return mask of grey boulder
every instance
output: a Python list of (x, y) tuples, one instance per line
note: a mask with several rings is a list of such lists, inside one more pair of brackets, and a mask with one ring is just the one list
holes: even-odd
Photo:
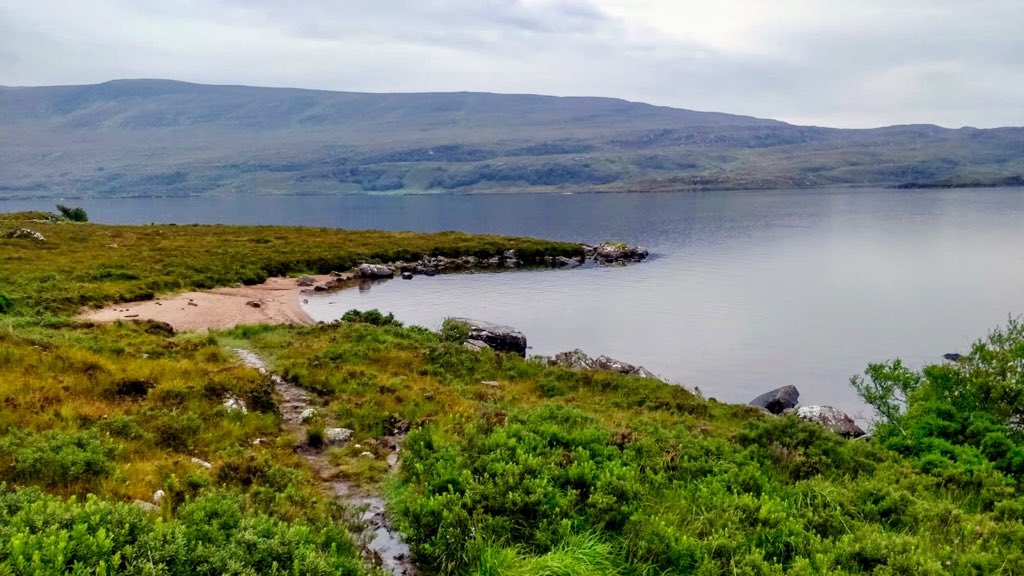
[(329, 446), (334, 446), (343, 444), (349, 441), (353, 434), (352, 430), (344, 428), (326, 428), (323, 435), (325, 443)]
[(392, 269), (384, 265), (363, 263), (359, 265), (357, 268), (360, 277), (364, 278), (375, 279), (393, 278), (395, 273)]
[(773, 414), (780, 414), (785, 410), (793, 408), (797, 406), (799, 397), (799, 392), (795, 386), (788, 385), (776, 389), (761, 395), (749, 402), (750, 406), (761, 408)]
[(524, 334), (514, 328), (484, 321), (464, 318), (455, 318), (451, 320), (466, 324), (469, 329), (469, 341), (476, 340), (499, 352), (512, 352), (525, 357), (527, 346), (527, 340)]
[(856, 423), (852, 418), (843, 412), (833, 407), (827, 406), (815, 406), (800, 407), (797, 411), (797, 416), (803, 420), (817, 423), (829, 429), (846, 438), (857, 438), (865, 435), (865, 433)]

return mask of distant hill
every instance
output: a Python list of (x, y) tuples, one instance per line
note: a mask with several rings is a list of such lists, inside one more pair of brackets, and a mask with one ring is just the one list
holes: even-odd
[(854, 131), (800, 126), (752, 117), (660, 107), (606, 98), (464, 93), (376, 94), (193, 84), (166, 80), (118, 80), (95, 85), (0, 88), (0, 197), (182, 195), (232, 193), (296, 194), (419, 191), (462, 192), (665, 190), (791, 187), (833, 185), (882, 185), (898, 187), (1024, 184), (1024, 128), (950, 130), (925, 124)]

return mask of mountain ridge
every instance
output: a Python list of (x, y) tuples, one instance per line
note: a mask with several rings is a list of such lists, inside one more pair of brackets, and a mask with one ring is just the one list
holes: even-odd
[(802, 126), (748, 116), (665, 107), (613, 98), (472, 92), (375, 93), (203, 84), (161, 79), (127, 79), (87, 85), (0, 87), (0, 197), (53, 195), (119, 196), (254, 193), (468, 192), (666, 190), (862, 185), (905, 187), (1014, 184), (1024, 176), (1024, 128), (955, 128), (917, 124), (855, 129)]

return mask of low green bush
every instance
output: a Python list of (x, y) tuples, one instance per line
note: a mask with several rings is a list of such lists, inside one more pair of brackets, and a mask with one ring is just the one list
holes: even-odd
[(8, 455), (14, 478), (21, 482), (32, 483), (54, 488), (70, 486), (75, 483), (87, 483), (107, 475), (111, 469), (111, 459), (115, 452), (114, 448), (102, 440), (96, 432), (91, 430), (79, 431), (47, 430), (41, 433), (13, 432), (0, 441), (0, 446)]
[(359, 576), (372, 573), (363, 563), (343, 524), (328, 516), (313, 514), (302, 520), (287, 522), (253, 510), (240, 495), (230, 492), (210, 492), (181, 505), (170, 520), (160, 520), (131, 505), (104, 501), (91, 495), (82, 500), (63, 500), (34, 489), (13, 490), (0, 483), (0, 573), (20, 576), (129, 574), (134, 575), (173, 574), (217, 575), (229, 574), (334, 575)]
[(396, 326), (401, 327), (402, 323), (396, 320), (392, 312), (385, 315), (376, 309), (362, 311), (353, 309), (346, 312), (341, 319), (344, 322), (362, 323), (377, 326)]

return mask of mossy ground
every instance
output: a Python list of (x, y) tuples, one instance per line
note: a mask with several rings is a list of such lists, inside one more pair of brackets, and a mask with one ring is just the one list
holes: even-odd
[[(173, 334), (157, 323), (81, 324), (67, 316), (79, 306), (139, 297), (147, 292), (252, 280), (263, 276), (340, 268), (360, 257), (385, 260), (420, 251), (467, 253), (511, 246), (562, 249), (542, 242), (452, 235), (401, 235), (274, 228), (186, 227), (123, 227), (36, 222), (48, 241), (0, 240), (0, 290), (13, 304), (0, 319), (0, 483), (0, 574), (369, 573), (346, 529), (353, 515), (327, 496), (294, 452), (295, 438), (283, 437), (268, 378), (241, 364), (228, 347), (256, 350), (280, 374), (314, 394), (325, 422), (355, 430), (354, 442), (328, 455), (351, 480), (385, 490), (394, 516), (427, 574), (1024, 574), (1024, 502), (1020, 494), (1020, 433), (1010, 426), (1021, 410), (997, 409), (1020, 398), (1024, 331), (1012, 326), (955, 366), (910, 375), (890, 366), (868, 372), (880, 403), (895, 386), (909, 398), (871, 440), (847, 441), (814, 425), (705, 400), (661, 382), (605, 373), (579, 373), (493, 352), (473, 353), (426, 329), (400, 326), (380, 315), (352, 315), (349, 322), (313, 327), (247, 326), (210, 334)], [(397, 474), (384, 464), (386, 437), (408, 430)], [(167, 494), (158, 513), (147, 513), (129, 504), (161, 488)], [(249, 413), (228, 412), (221, 403), (227, 393), (247, 401)]]

